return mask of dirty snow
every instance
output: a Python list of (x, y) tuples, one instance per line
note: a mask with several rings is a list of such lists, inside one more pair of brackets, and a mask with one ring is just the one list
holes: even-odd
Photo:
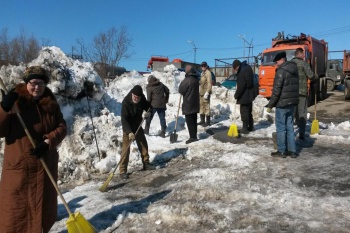
[[(101, 193), (98, 189), (107, 178), (110, 171), (114, 169), (120, 158), (122, 131), (120, 115), (122, 99), (136, 83), (141, 85), (145, 91), (148, 74), (141, 75), (135, 70), (117, 77), (106, 86), (93, 69), (92, 64), (70, 59), (58, 47), (46, 47), (41, 52), (38, 58), (30, 63), (52, 69), (52, 76), (49, 86), (56, 94), (68, 126), (68, 135), (58, 149), (60, 154), (59, 171), (59, 183), (72, 212), (80, 212), (100, 232), (283, 232), (350, 232), (349, 198), (350, 194), (348, 164), (348, 156), (350, 121), (345, 121), (339, 124), (320, 122), (320, 134), (310, 136), (306, 142), (296, 141), (301, 155), (296, 159), (278, 159), (270, 157), (270, 152), (274, 150), (271, 135), (276, 130), (273, 123), (274, 115), (263, 111), (268, 100), (258, 96), (254, 102), (255, 131), (245, 138), (225, 140), (227, 129), (232, 123), (242, 126), (239, 114), (239, 104), (234, 112), (234, 92), (220, 87), (214, 87), (211, 102), (211, 112), (213, 124), (210, 128), (213, 132), (222, 132), (222, 140), (217, 140), (208, 129), (198, 128), (199, 141), (188, 145), (184, 143), (189, 137), (181, 110), (177, 125), (178, 143), (169, 144), (169, 137), (164, 138), (158, 137), (160, 125), (157, 115), (153, 119), (148, 139), (150, 159), (158, 167), (154, 172), (140, 171), (142, 164), (134, 142), (131, 146), (130, 162), (128, 167), (131, 177), (129, 181), (120, 181), (117, 171), (109, 187), (108, 192)], [(167, 133), (173, 132), (178, 108), (179, 95), (177, 91), (179, 84), (184, 78), (184, 73), (177, 71), (175, 67), (167, 66), (164, 72), (151, 73), (169, 87), (171, 93), (166, 113)], [(1, 67), (0, 74), (5, 83), (10, 86), (19, 82), (25, 66), (17, 66)], [(67, 213), (59, 198), (58, 219), (51, 232), (66, 232)], [(93, 96), (80, 98), (86, 81), (93, 83)], [(4, 142), (1, 138), (0, 144), (2, 152)], [(311, 119), (306, 127), (311, 128)]]

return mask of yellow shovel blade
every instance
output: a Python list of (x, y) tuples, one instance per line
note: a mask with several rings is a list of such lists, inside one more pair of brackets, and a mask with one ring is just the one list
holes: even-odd
[(318, 120), (313, 120), (311, 128), (311, 132), (310, 133), (311, 135), (316, 134), (320, 133), (319, 132), (319, 125)]
[(235, 124), (231, 124), (231, 125), (228, 131), (227, 136), (232, 137), (238, 137), (238, 132), (237, 125)]
[(79, 213), (81, 212), (76, 212), (78, 213), (71, 214), (69, 218), (66, 222), (68, 233), (97, 233), (97, 230)]

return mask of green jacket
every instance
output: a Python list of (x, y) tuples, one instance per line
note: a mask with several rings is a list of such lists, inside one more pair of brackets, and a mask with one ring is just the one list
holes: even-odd
[(298, 57), (294, 57), (291, 61), (296, 63), (298, 68), (299, 82), (299, 95), (307, 96), (308, 94), (308, 86), (307, 88), (308, 79), (311, 81), (315, 80), (315, 77), (313, 72), (311, 69), (309, 64), (307, 63), (302, 59)]

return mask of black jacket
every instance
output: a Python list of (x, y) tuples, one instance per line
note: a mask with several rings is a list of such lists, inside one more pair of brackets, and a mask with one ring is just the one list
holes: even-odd
[(131, 132), (135, 133), (137, 130), (142, 121), (142, 115), (143, 111), (147, 111), (152, 109), (150, 102), (146, 100), (146, 98), (142, 93), (141, 100), (136, 104), (134, 104), (132, 100), (132, 95), (131, 90), (124, 99), (122, 102), (121, 119), (123, 131), (127, 134), (131, 133)]
[(190, 74), (186, 74), (185, 78), (180, 84), (178, 92), (183, 96), (182, 111), (183, 115), (187, 115), (197, 113), (199, 113), (200, 104), (199, 97), (199, 82), (198, 77), (196, 73), (188, 73)]
[(147, 100), (150, 101), (151, 104), (153, 108), (166, 108), (166, 103), (168, 102), (169, 96), (169, 89), (161, 82), (157, 79), (155, 78), (151, 78), (146, 88), (147, 96)]
[(276, 71), (273, 88), (271, 97), (267, 106), (270, 108), (277, 107), (284, 107), (290, 105), (297, 105), (299, 102), (299, 82), (298, 69), (296, 63), (290, 61), (286, 61), (288, 62), (283, 63), (280, 67), (276, 69)]
[(236, 91), (234, 96), (237, 100), (237, 104), (246, 104), (251, 103), (255, 99), (254, 86), (253, 80), (254, 78), (254, 74), (252, 69), (250, 65), (249, 66), (245, 60), (241, 64), (237, 73), (237, 86)]

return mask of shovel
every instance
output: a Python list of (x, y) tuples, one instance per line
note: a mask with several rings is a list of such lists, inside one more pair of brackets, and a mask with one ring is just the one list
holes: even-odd
[[(60, 197), (62, 202), (66, 209), (69, 214), (69, 218), (66, 222), (68, 233), (95, 233), (98, 231), (78, 212), (73, 214), (70, 210), (68, 205), (59, 189), (57, 184), (43, 158), (40, 158), (40, 162), (41, 162), (56, 191)], [(14, 109), (17, 116), (27, 136), (34, 148), (36, 147), (35, 143), (31, 135), (22, 118), (16, 105), (14, 105)], [(3, 82), (1, 78), (0, 79), (0, 84), (6, 95), (8, 93), (7, 89)]]
[[(316, 120), (317, 106), (316, 108), (317, 102), (317, 88), (318, 87), (314, 88), (315, 92), (315, 101), (314, 108), (315, 106), (314, 115), (314, 119), (312, 123), (311, 130), (310, 134), (312, 135), (314, 134), (318, 134), (319, 132), (319, 123), (317, 119)], [(315, 76), (317, 76), (317, 57), (315, 57)], [(315, 85), (317, 85), (316, 83)]]
[(175, 143), (177, 141), (178, 135), (176, 134), (176, 130), (178, 119), (180, 107), (182, 95), (180, 93), (180, 96), (179, 101), (177, 114), (175, 123), (174, 132), (170, 134), (170, 143)]
[(238, 136), (238, 132), (237, 125), (235, 123), (235, 118), (236, 106), (236, 102), (235, 100), (234, 108), (233, 119), (234, 117), (234, 122), (231, 124), (227, 134), (227, 136), (232, 137), (233, 137), (237, 138)]

